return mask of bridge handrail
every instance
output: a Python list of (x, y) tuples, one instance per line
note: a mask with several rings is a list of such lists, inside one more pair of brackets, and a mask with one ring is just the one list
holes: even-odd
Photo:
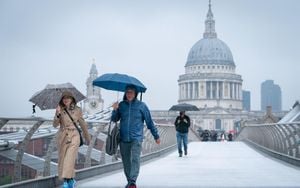
[(281, 159), (285, 156), (294, 160), (295, 159), (300, 160), (300, 122), (294, 122), (290, 123), (284, 123), (262, 124), (258, 124), (244, 125), (235, 140), (240, 141), (245, 141), (249, 143), (254, 144), (261, 149), (268, 150), (267, 153), (273, 152), (273, 155), (281, 156)]
[[(37, 130), (46, 122), (52, 127), (51, 123), (54, 119), (48, 119), (39, 117), (19, 118), (14, 118), (0, 117), (0, 129), (5, 126), (8, 122), (15, 121), (24, 123), (25, 122), (29, 129), (28, 131), (24, 132), (25, 136), (19, 138), (19, 142), (14, 147), (14, 149), (18, 149), (17, 154), (14, 165), (14, 169), (13, 182), (17, 182), (21, 181), (21, 176), (22, 162), (24, 153), (26, 153), (26, 149), (33, 137)], [(157, 124), (158, 131), (161, 136), (161, 145), (156, 145), (150, 131), (145, 127), (145, 132), (142, 153), (144, 155), (155, 152), (173, 145), (176, 144), (175, 131), (174, 127), (166, 124)], [(44, 165), (44, 169), (41, 175), (45, 177), (50, 176), (50, 168), (51, 158), (52, 154), (56, 148), (56, 134), (51, 134), (51, 139), (48, 145), (48, 148), (45, 156), (42, 157), (45, 159)], [(94, 125), (91, 125), (97, 127), (97, 131), (94, 132), (92, 140), (95, 140), (101, 132), (105, 133), (108, 131), (104, 129), (108, 128), (108, 121), (102, 122), (103, 121), (94, 122), (88, 122)], [(84, 157), (85, 163), (83, 164), (84, 168), (89, 168), (91, 165), (91, 151), (94, 147), (96, 143), (92, 141), (88, 147), (88, 148)], [(105, 151), (105, 144), (100, 151), (101, 155), (100, 161), (97, 165), (104, 165), (106, 160), (105, 159), (106, 156)], [(117, 155), (112, 158), (112, 162), (116, 161), (121, 156)], [(4, 147), (8, 146), (6, 142), (3, 146)], [(104, 145), (106, 140), (101, 140), (104, 141)], [(11, 148), (5, 148), (10, 150)]]
[[(61, 183), (57, 175), (50, 175), (52, 176), (43, 177), (31, 180), (28, 180), (20, 182), (0, 186), (0, 188), (22, 188), (43, 187), (56, 187), (60, 185)], [(103, 174), (109, 172), (115, 171), (120, 169), (123, 168), (121, 161), (117, 161), (112, 163), (104, 165), (99, 165), (83, 169), (77, 170), (76, 171), (76, 180), (80, 180), (94, 176)], [(141, 160), (142, 164), (143, 163), (150, 160), (164, 155), (172, 151), (176, 148), (176, 144), (170, 146), (148, 154), (144, 155), (142, 155)]]

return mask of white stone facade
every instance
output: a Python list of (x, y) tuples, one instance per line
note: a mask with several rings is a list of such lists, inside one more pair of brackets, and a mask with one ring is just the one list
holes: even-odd
[(98, 74), (95, 63), (94, 65), (93, 63), (90, 71), (90, 75), (87, 80), (86, 82), (87, 90), (87, 98), (84, 100), (83, 105), (83, 112), (86, 114), (91, 115), (95, 114), (95, 113), (103, 110), (104, 101), (103, 100), (101, 94), (101, 89), (92, 85), (93, 80), (94, 80), (97, 78)]
[(194, 44), (189, 53), (185, 67), (185, 73), (179, 76), (178, 82), (179, 94), (178, 103), (186, 103), (196, 105), (201, 111), (193, 113), (194, 123), (204, 129), (214, 130), (219, 129), (227, 131), (234, 129), (234, 123), (238, 121), (243, 117), (248, 116), (242, 112), (242, 79), (241, 75), (236, 74), (235, 69), (236, 68), (230, 48), (221, 40), (217, 38), (217, 34), (215, 30), (215, 22), (211, 8), (211, 4), (209, 1), (209, 8), (205, 23), (205, 31), (202, 38)]

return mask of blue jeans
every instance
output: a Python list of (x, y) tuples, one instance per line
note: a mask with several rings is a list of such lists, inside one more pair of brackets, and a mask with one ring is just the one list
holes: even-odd
[(178, 150), (179, 154), (182, 154), (182, 143), (183, 141), (184, 151), (187, 152), (188, 137), (188, 133), (181, 133), (177, 131), (176, 133), (177, 141)]
[(133, 141), (131, 142), (120, 142), (120, 150), (122, 158), (123, 168), (124, 168), (124, 172), (126, 176), (128, 183), (133, 182), (135, 183), (139, 174), (140, 164), (140, 158), (142, 146), (142, 142), (137, 141)]

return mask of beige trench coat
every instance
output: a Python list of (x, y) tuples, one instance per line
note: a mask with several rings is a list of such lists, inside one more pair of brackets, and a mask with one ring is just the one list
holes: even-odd
[[(72, 121), (68, 115), (64, 110), (59, 118), (56, 115), (54, 118), (53, 126), (56, 127), (60, 126), (57, 137), (58, 155), (58, 174), (60, 179), (67, 178), (71, 178), (75, 177), (75, 163), (78, 151), (80, 140), (79, 134)], [(80, 108), (76, 106), (73, 110), (67, 110), (72, 117), (75, 122), (78, 122), (77, 126), (82, 129), (83, 136), (86, 142), (90, 142), (90, 137), (88, 133), (88, 129), (86, 123), (82, 117), (82, 113)]]

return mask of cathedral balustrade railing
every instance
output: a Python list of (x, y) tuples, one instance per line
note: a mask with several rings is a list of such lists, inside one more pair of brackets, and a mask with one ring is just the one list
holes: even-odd
[(288, 162), (300, 166), (300, 122), (294, 122), (292, 123), (281, 123), (267, 124), (247, 125), (243, 126), (236, 139), (236, 141), (245, 141), (250, 144), (259, 149), (277, 158), (284, 160)]
[[(24, 118), (6, 118), (0, 117), (0, 155), (1, 173), (1, 177), (8, 177), (7, 183), (19, 182), (28, 179), (33, 179), (39, 177), (45, 177), (57, 174), (57, 145), (56, 141), (57, 129), (52, 126), (54, 120), (36, 117)], [(76, 163), (76, 169), (81, 169), (104, 165), (118, 161), (121, 161), (119, 153), (115, 156), (110, 156), (105, 153), (105, 142), (109, 121), (100, 121), (98, 122), (88, 122), (89, 126), (89, 132), (92, 138), (91, 144), (80, 147)], [(164, 149), (176, 145), (175, 129), (174, 129), (173, 125), (163, 124), (156, 124), (159, 134), (160, 134), (161, 144), (156, 144), (150, 131), (145, 127), (142, 155), (144, 156)]]
[(187, 74), (181, 75), (179, 76), (179, 80), (183, 81), (184, 80), (200, 79), (204, 78), (202, 79), (213, 79), (217, 78), (219, 79), (220, 77), (226, 79), (240, 80), (241, 78), (241, 76), (236, 74), (224, 73), (196, 73), (192, 74)]

